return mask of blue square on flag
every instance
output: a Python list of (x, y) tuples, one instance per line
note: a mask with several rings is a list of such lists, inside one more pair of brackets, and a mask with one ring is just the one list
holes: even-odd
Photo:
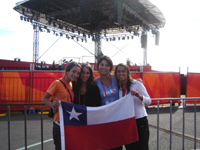
[(63, 115), (64, 125), (68, 125), (79, 126), (87, 125), (87, 114), (86, 107), (84, 106), (72, 104), (71, 103), (61, 102), (62, 107), (63, 111)]

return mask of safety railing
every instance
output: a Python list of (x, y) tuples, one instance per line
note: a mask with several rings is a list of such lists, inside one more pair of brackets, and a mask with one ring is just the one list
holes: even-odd
[[(159, 98), (153, 99), (151, 100), (157, 101), (157, 127), (156, 125), (157, 131), (157, 146), (156, 144), (157, 150), (159, 149), (159, 133), (160, 127), (159, 129), (160, 122), (160, 118), (159, 120), (160, 114), (160, 101), (165, 100), (169, 100), (170, 102), (169, 106), (170, 112), (169, 116), (170, 114), (169, 128), (170, 126), (169, 132), (170, 136), (169, 141), (169, 149), (171, 150), (172, 148), (172, 106), (173, 108), (172, 102), (173, 100), (177, 100), (181, 99), (182, 103), (182, 125), (182, 150), (184, 150), (185, 140), (185, 111), (186, 103), (184, 103), (188, 100), (193, 100), (194, 102), (193, 106), (192, 104), (194, 115), (194, 137), (194, 144), (193, 148), (196, 149), (197, 147), (197, 139), (199, 144), (200, 142), (199, 137), (198, 140), (196, 135), (197, 127), (197, 107), (196, 100), (199, 100), (200, 98), (200, 97), (194, 97), (192, 98)], [(40, 116), (41, 124), (41, 149), (43, 149), (43, 143), (44, 145), (43, 138), (43, 105), (45, 104), (37, 103), (30, 104), (23, 103), (19, 104), (15, 104), (3, 103), (5, 104), (0, 103), (0, 106), (7, 106), (7, 110), (8, 128), (8, 149), (10, 150), (10, 135), (11, 137), (10, 128), (10, 106), (24, 106), (24, 146), (26, 150), (27, 148), (27, 106), (39, 105), (41, 108), (41, 118)], [(151, 109), (150, 107), (149, 109)]]
[[(185, 113), (186, 101), (189, 100), (194, 100), (194, 105), (193, 103), (194, 111), (194, 149), (196, 149), (197, 138), (196, 135), (196, 126), (197, 122), (196, 113), (197, 113), (196, 106), (197, 106), (196, 104), (196, 100), (200, 99), (200, 97), (194, 97), (192, 98), (182, 98), (181, 97), (182, 103), (182, 119), (183, 117), (182, 124), (182, 150), (184, 150), (185, 140)], [(160, 106), (159, 102), (163, 100), (169, 100), (170, 102), (170, 120), (169, 124), (170, 128), (169, 130), (170, 134), (169, 143), (170, 144), (169, 147), (170, 150), (172, 149), (172, 102), (173, 100), (177, 100), (181, 98), (157, 98), (156, 99), (152, 99), (152, 100), (156, 100), (157, 102), (157, 150), (159, 149), (159, 125), (160, 121), (159, 120), (159, 111), (160, 109), (159, 104)]]
[[(41, 121), (41, 149), (43, 150), (43, 105), (45, 105), (40, 103), (28, 104), (24, 103), (18, 104), (1, 104), (0, 102), (0, 106), (7, 106), (7, 112), (6, 116), (7, 114), (8, 124), (8, 150), (12, 149), (11, 148), (11, 142), (10, 140), (11, 136), (10, 129), (11, 131), (10, 124), (10, 106), (22, 106), (20, 105), (24, 106), (24, 143), (25, 141), (24, 145), (26, 150), (27, 148), (27, 106), (31, 106), (35, 105), (33, 106), (37, 105), (41, 106), (41, 119), (40, 117)], [(31, 111), (30, 109), (29, 111)]]

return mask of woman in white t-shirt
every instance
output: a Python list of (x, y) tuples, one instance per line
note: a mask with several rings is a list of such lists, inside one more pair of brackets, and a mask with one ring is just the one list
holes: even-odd
[(149, 126), (147, 118), (147, 114), (146, 110), (145, 105), (150, 105), (151, 103), (151, 99), (148, 94), (145, 87), (144, 86), (140, 81), (138, 81), (131, 79), (130, 75), (130, 71), (127, 65), (121, 63), (117, 65), (115, 69), (115, 75), (117, 82), (119, 90), (119, 98), (123, 97), (124, 96), (129, 93), (130, 93), (135, 96), (134, 97), (135, 116), (136, 120), (138, 133), (139, 139), (139, 141), (125, 145), (126, 149), (129, 150), (133, 150), (131, 149), (138, 150), (148, 150), (149, 134)]

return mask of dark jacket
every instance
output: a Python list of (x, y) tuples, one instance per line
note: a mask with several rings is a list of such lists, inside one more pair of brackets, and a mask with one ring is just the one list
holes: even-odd
[[(101, 98), (98, 86), (94, 85), (90, 85), (92, 86), (88, 89), (87, 90), (85, 95), (83, 96), (85, 101), (84, 102), (82, 101), (83, 99), (80, 100), (80, 104), (82, 105), (89, 106), (93, 107), (91, 106), (101, 106)], [(79, 91), (75, 89), (73, 89), (74, 93), (74, 104), (79, 104)]]

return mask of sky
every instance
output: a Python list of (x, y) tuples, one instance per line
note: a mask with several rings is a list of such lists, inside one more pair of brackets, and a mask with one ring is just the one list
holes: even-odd
[[(159, 46), (155, 46), (155, 39), (149, 32), (148, 36), (147, 57), (147, 63), (151, 66), (153, 70), (172, 72), (179, 72), (183, 74), (187, 74), (187, 71), (200, 73), (200, 66), (198, 62), (200, 54), (200, 17), (199, 0), (150, 0), (153, 4), (157, 6), (164, 16), (166, 21), (165, 27), (160, 29), (160, 39)], [(0, 59), (14, 60), (14, 58), (19, 58), (23, 61), (33, 62), (33, 28), (30, 22), (20, 21), (20, 14), (12, 9), (19, 0), (10, 0), (8, 1), (4, 1), (0, 6), (0, 21), (1, 19), (0, 28)], [(52, 64), (53, 61), (57, 62), (65, 57), (69, 61), (72, 57), (74, 61), (83, 62), (94, 62), (94, 58), (92, 54), (94, 54), (94, 42), (88, 40), (88, 43), (78, 41), (80, 43), (78, 44), (72, 40), (69, 40), (62, 36), (59, 40), (53, 33), (40, 32), (39, 39), (39, 62), (42, 61)], [(125, 63), (128, 57), (134, 64), (141, 65), (143, 64), (143, 50), (140, 43), (140, 37), (134, 37), (134, 40), (124, 40), (108, 42), (106, 40), (102, 40), (102, 50), (103, 54), (110, 56), (114, 64)], [(79, 44), (80, 44), (88, 50), (83, 49)], [(118, 52), (121, 48), (122, 50)]]

